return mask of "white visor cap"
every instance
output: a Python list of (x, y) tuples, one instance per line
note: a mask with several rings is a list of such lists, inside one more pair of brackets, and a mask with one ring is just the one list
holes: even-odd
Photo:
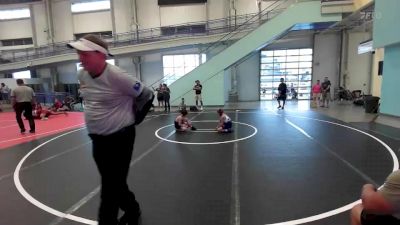
[(80, 51), (97, 51), (102, 53), (106, 55), (113, 56), (108, 50), (97, 44), (93, 42), (83, 38), (82, 38), (78, 40), (79, 41), (68, 43), (67, 45), (68, 47), (73, 48)]

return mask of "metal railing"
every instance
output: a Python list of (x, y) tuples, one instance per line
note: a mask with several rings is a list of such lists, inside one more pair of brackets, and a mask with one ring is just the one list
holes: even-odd
[[(110, 47), (119, 47), (158, 41), (167, 40), (184, 37), (199, 36), (206, 36), (216, 34), (227, 33), (200, 53), (207, 54), (207, 60), (225, 49), (234, 43), (234, 39), (241, 33), (245, 31), (251, 31), (282, 12), (291, 4), (296, 0), (277, 0), (259, 13), (243, 15), (240, 16), (209, 21), (174, 25), (176, 32), (166, 35), (161, 32), (164, 27), (141, 30), (134, 32), (122, 33), (107, 37), (102, 37), (108, 41)], [(2, 51), (2, 58), (10, 61), (3, 63), (0, 57), (0, 64), (5, 63), (15, 62), (76, 52), (66, 47), (67, 42), (54, 43), (54, 44), (21, 50), (6, 51)], [(194, 32), (190, 29), (185, 31), (179, 31), (178, 27), (188, 27), (205, 23), (205, 28), (204, 32)], [(164, 83), (164, 80), (169, 78), (169, 76), (165, 76), (150, 84), (149, 87), (158, 87), (159, 83)], [(170, 101), (175, 102), (192, 90), (191, 88), (182, 95)], [(202, 82), (204, 82), (216, 76), (218, 72)], [(47, 96), (44, 102), (49, 102)]]
[[(191, 23), (178, 24), (171, 26), (146, 29), (124, 33), (120, 33), (110, 36), (102, 36), (108, 43), (110, 48), (120, 47), (167, 40), (185, 37), (201, 36), (205, 36), (224, 33), (228, 33), (235, 30), (257, 14), (247, 14), (234, 17), (232, 17), (207, 21), (202, 21)], [(73, 40), (70, 41), (60, 42), (42, 46), (14, 50), (1, 50), (0, 64), (13, 63), (13, 62), (26, 61), (41, 58), (64, 54), (72, 53), (75, 51), (69, 48), (65, 45)], [(247, 27), (242, 27), (241, 30), (248, 30), (253, 29), (257, 26), (251, 26)]]
[[(243, 31), (246, 30), (250, 31), (255, 29), (267, 21), (271, 19), (285, 10), (288, 6), (294, 2), (294, 0), (277, 0), (270, 5), (259, 13), (251, 14), (246, 15), (245, 21), (239, 20), (239, 22), (229, 27), (229, 32), (223, 32), (225, 35), (202, 51), (200, 54), (207, 54), (207, 61), (213, 56), (219, 53), (234, 43), (233, 39)], [(173, 75), (169, 75), (161, 78), (149, 85), (151, 87), (157, 86), (162, 83), (166, 80)], [(184, 95), (193, 90), (190, 88)], [(183, 96), (179, 96), (177, 99), (180, 99)], [(223, 48), (219, 48), (223, 45)], [(211, 77), (213, 77), (218, 74), (216, 74)], [(170, 101), (174, 102), (175, 100)], [(243, 17), (240, 18), (243, 19)]]
[[(273, 3), (258, 14), (256, 14), (252, 17), (242, 24), (236, 27), (236, 28), (225, 35), (216, 42), (203, 51), (201, 52), (204, 54), (213, 51), (213, 55), (216, 55), (224, 50), (236, 42), (232, 39), (240, 33), (236, 32), (239, 31), (245, 27), (256, 26), (252, 29), (254, 29), (268, 21), (278, 15), (286, 9), (297, 0), (278, 0)], [(171, 103), (175, 102), (179, 100), (184, 96), (193, 90), (190, 88), (183, 94), (173, 99), (171, 99)], [(218, 75), (222, 71), (218, 71), (218, 72), (214, 74), (201, 82), (204, 83), (209, 80)], [(223, 48), (219, 48), (221, 45), (225, 45), (227, 42), (229, 46)], [(242, 60), (239, 64), (244, 62)]]

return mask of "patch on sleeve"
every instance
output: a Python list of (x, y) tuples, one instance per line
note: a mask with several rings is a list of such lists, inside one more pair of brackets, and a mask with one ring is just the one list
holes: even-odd
[(140, 90), (141, 85), (140, 82), (136, 82), (134, 86), (133, 85), (133, 89), (137, 92), (141, 91)]

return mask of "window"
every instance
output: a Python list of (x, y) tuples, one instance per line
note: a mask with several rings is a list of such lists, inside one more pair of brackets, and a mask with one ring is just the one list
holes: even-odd
[(112, 31), (104, 31), (100, 32), (96, 32), (82, 33), (78, 33), (74, 34), (75, 38), (75, 40), (77, 40), (88, 34), (93, 34), (98, 36), (107, 41), (107, 39), (111, 39), (112, 37)]
[(206, 25), (204, 24), (199, 24), (197, 25), (193, 25), (179, 26), (175, 26), (161, 27), (161, 34), (164, 35), (186, 34), (191, 33), (205, 33), (206, 31)]
[(71, 6), (71, 11), (74, 13), (86, 12), (104, 10), (110, 10), (110, 1), (108, 0), (100, 0), (98, 1), (91, 1), (72, 3)]
[[(113, 59), (109, 59), (107, 60), (106, 61), (106, 62), (112, 65), (115, 65), (115, 60)], [(77, 72), (78, 71), (81, 69), (83, 69), (83, 66), (82, 68), (81, 63), (76, 63)]]
[(205, 3), (208, 1), (206, 0), (158, 0), (158, 5), (169, 5), (186, 4), (192, 4), (201, 3)]
[(0, 10), (0, 20), (8, 20), (15, 19), (30, 18), (30, 12), (29, 8), (19, 8), (21, 9), (4, 10)]
[(204, 54), (201, 55), (197, 54), (186, 54), (184, 55), (164, 55), (163, 58), (163, 72), (164, 78), (163, 82), (169, 85), (178, 79), (191, 71), (200, 65), (200, 60), (203, 64), (206, 60), (206, 55)]
[(28, 70), (24, 71), (16, 72), (12, 73), (13, 78), (16, 79), (29, 79), (31, 78), (31, 74), (30, 70)]
[(278, 92), (277, 90), (280, 82), (280, 78), (284, 78), (288, 88), (288, 99), (292, 98), (292, 93), (297, 92), (298, 94), (298, 99), (310, 99), (311, 95), (312, 65), (312, 57), (313, 49), (290, 49), (288, 50), (277, 50), (261, 51), (260, 90), (260, 100), (272, 100)]
[(33, 39), (31, 38), (22, 38), (20, 39), (15, 39), (1, 40), (1, 41), (2, 46), (10, 46), (27, 45), (32, 45), (33, 43)]

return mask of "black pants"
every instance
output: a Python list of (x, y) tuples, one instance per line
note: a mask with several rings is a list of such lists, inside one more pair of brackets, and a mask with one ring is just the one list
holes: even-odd
[(165, 111), (168, 111), (169, 113), (170, 109), (170, 96), (164, 96), (164, 101)]
[(25, 127), (22, 118), (22, 114), (24, 111), (24, 116), (28, 119), (31, 131), (35, 131), (35, 123), (32, 114), (32, 106), (31, 102), (18, 102), (20, 103), (16, 103), (16, 107), (15, 109), (16, 115), (16, 119), (21, 131), (25, 131)]
[(92, 140), (93, 150), (93, 156), (101, 176), (101, 200), (98, 218), (98, 225), (116, 225), (118, 220), (118, 212), (120, 208), (127, 213), (135, 217), (139, 211), (139, 205), (136, 200), (134, 193), (130, 191), (127, 183), (127, 179), (132, 155), (135, 136), (135, 126), (131, 125), (120, 130), (112, 134), (103, 136), (104, 135), (88, 134)]
[(279, 96), (278, 96), (277, 100), (280, 107), (280, 102), (282, 99), (283, 103), (283, 108), (285, 105), (286, 99), (287, 97), (285, 93), (283, 96), (283, 94)]

